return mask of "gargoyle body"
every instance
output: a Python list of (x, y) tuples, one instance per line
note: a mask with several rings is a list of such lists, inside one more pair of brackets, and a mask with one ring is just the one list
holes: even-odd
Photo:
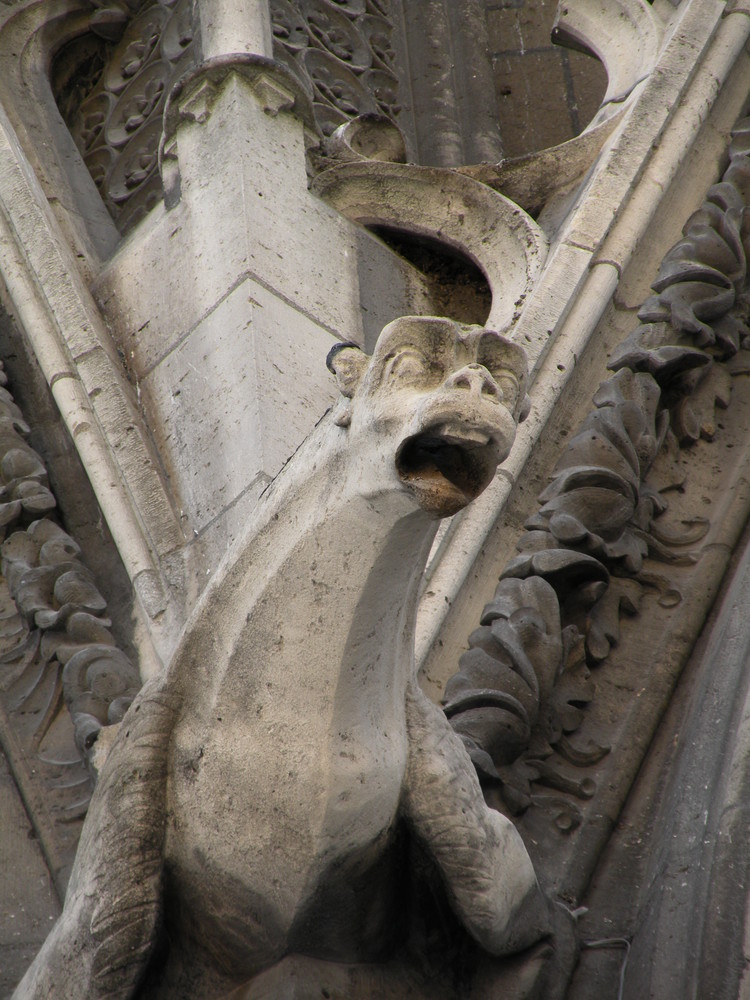
[[(417, 589), (439, 518), (456, 512), (483, 490), (511, 446), (524, 394), (525, 363), (520, 349), (497, 334), (443, 320), (406, 318), (385, 327), (371, 360), (352, 345), (340, 345), (329, 360), (342, 392), (341, 401), (270, 487), (243, 539), (228, 556), (191, 618), (169, 669), (146, 685), (129, 712), (102, 772), (84, 830), (62, 917), (15, 994), (16, 1000), (118, 997), (180, 998), (321, 996), (314, 969), (329, 962), (354, 968), (389, 960), (403, 927), (406, 839), (418, 844), (438, 874), (453, 913), (482, 948), (496, 956), (522, 948), (540, 938), (547, 909), (525, 849), (511, 822), (485, 806), (470, 760), (442, 714), (418, 689), (414, 673), (413, 642)], [(355, 987), (356, 974), (341, 995), (373, 997), (373, 987)], [(282, 989), (283, 968), (297, 962)]]

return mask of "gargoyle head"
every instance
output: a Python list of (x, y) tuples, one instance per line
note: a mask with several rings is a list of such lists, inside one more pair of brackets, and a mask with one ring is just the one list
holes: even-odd
[(371, 358), (353, 344), (337, 344), (329, 354), (327, 364), (336, 376), (342, 397), (334, 419), (339, 426), (348, 427), (353, 447), (363, 446), (367, 435), (386, 439), (393, 471), (403, 489), (411, 493), (420, 507), (438, 517), (451, 516), (477, 497), (491, 481), (497, 466), (507, 455), (514, 440), (517, 422), (527, 414), (525, 390), (527, 366), (522, 348), (498, 334), (478, 326), (466, 326), (440, 317), (402, 317), (384, 327)]

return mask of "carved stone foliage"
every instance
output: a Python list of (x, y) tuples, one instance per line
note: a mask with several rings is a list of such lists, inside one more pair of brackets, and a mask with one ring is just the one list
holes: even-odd
[(667, 575), (653, 570), (654, 563), (688, 566), (697, 561), (696, 546), (709, 530), (709, 520), (698, 515), (671, 525), (667, 491), (681, 487), (685, 476), (676, 469), (680, 450), (715, 436), (718, 410), (730, 404), (732, 358), (750, 337), (747, 280), (750, 222), (747, 195), (750, 185), (750, 118), (737, 124), (730, 148), (730, 164), (721, 181), (710, 188), (704, 205), (686, 223), (682, 237), (664, 259), (650, 297), (639, 312), (641, 323), (610, 357), (611, 376), (595, 393), (594, 407), (564, 451), (517, 548), (519, 553), (508, 565), (446, 689), (446, 713), (464, 741), (493, 801), (517, 815), (533, 805), (545, 809), (560, 831), (570, 831), (582, 822), (581, 803), (596, 794), (595, 767), (611, 749), (586, 735), (586, 707), (595, 695), (595, 675), (619, 641), (621, 617), (637, 615), (643, 594), (649, 590), (664, 609), (677, 605), (683, 597)]
[(317, 123), (323, 133), (329, 135), (342, 124), (362, 114), (380, 114), (396, 120), (400, 110), (394, 41), (394, 16), (397, 0), (345, 0), (339, 3), (328, 0), (271, 0), (274, 41), (274, 53), (302, 82), (313, 100)]
[(157, 163), (164, 102), (173, 84), (194, 61), (192, 13), (190, 0), (160, 0), (154, 3), (132, 0), (112, 3), (98, 0), (90, 25), (92, 34), (75, 41), (58, 55), (53, 72), (53, 85), (60, 110), (111, 215), (122, 232), (126, 232), (164, 197)]
[(58, 890), (63, 891), (92, 788), (92, 777), (87, 762), (102, 726), (120, 720), (140, 684), (137, 669), (115, 646), (105, 614), (106, 603), (79, 557), (81, 552), (72, 538), (52, 519), (56, 502), (50, 491), (43, 463), (22, 437), (29, 431), (8, 390), (0, 387), (0, 532), (3, 539), (0, 549), (0, 740), (36, 830)]

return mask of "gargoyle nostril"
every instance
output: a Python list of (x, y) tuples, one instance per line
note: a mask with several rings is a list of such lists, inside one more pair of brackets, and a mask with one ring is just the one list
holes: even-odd
[(484, 365), (477, 363), (469, 363), (451, 377), (448, 384), (455, 388), (467, 390), (475, 394), (480, 394), (489, 398), (494, 402), (501, 402), (504, 398), (501, 388)]

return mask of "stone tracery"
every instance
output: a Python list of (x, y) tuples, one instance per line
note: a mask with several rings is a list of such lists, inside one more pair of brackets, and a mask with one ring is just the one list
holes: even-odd
[[(77, 145), (109, 211), (123, 232), (133, 227), (163, 196), (158, 168), (158, 153), (163, 107), (170, 88), (195, 60), (190, 0), (159, 0), (155, 3), (136, 3), (123, 7), (102, 4), (92, 18), (91, 30), (106, 39), (93, 77), (81, 84), (77, 60), (78, 42), (58, 56), (53, 76), (61, 77), (56, 98)], [(72, 71), (63, 72), (66, 61), (73, 61)]]
[[(89, 23), (92, 34), (102, 40), (92, 57), (87, 39), (75, 41), (57, 57), (53, 74), (58, 104), (107, 207), (123, 233), (128, 231), (164, 197), (157, 165), (163, 108), (172, 86), (197, 62), (190, 0), (158, 0), (152, 3), (136, 0), (123, 6), (100, 1)], [(323, 135), (330, 135), (338, 126), (360, 115), (377, 113), (396, 120), (399, 112), (399, 85), (392, 42), (394, 27), (387, 10), (372, 0), (358, 4), (335, 4), (327, 0), (275, 0), (271, 7), (275, 57), (288, 68), (312, 98), (317, 123)]]

